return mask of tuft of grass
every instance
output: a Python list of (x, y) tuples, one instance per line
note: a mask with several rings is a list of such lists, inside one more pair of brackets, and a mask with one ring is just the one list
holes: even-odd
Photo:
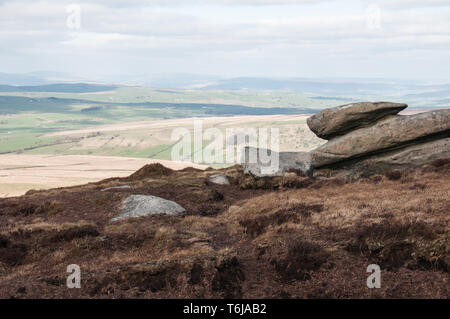
[(91, 225), (85, 225), (87, 226), (82, 226), (65, 229), (58, 231), (54, 234), (48, 236), (47, 241), (52, 243), (56, 243), (66, 241), (70, 241), (76, 238), (81, 238), (89, 236), (92, 237), (96, 237), (100, 235), (100, 233), (96, 227)]
[(227, 256), (221, 260), (218, 266), (216, 266), (217, 271), (213, 279), (211, 284), (212, 290), (221, 293), (222, 297), (227, 299), (234, 298), (242, 298), (242, 294), (241, 283), (245, 279), (245, 275), (242, 269), (241, 264), (236, 256)]
[(356, 239), (346, 247), (350, 251), (361, 253), (369, 257), (375, 263), (377, 263), (384, 268), (392, 270), (406, 265), (410, 267), (416, 267), (419, 263), (424, 264), (424, 254), (419, 253), (419, 246), (428, 245), (423, 243), (429, 243), (436, 239), (441, 233), (445, 233), (445, 229), (440, 226), (433, 225), (422, 222), (414, 222), (410, 221), (402, 222), (397, 221), (391, 219), (385, 219), (380, 223), (368, 225), (359, 225), (355, 227), (355, 230), (351, 236)]
[(131, 181), (140, 180), (147, 178), (156, 177), (168, 176), (174, 173), (174, 171), (158, 163), (153, 163), (155, 164), (150, 164), (146, 165), (131, 175), (127, 178), (126, 179)]
[(387, 172), (386, 171), (385, 175), (389, 180), (394, 181), (398, 180), (403, 177), (403, 172), (399, 170), (392, 170)]
[(279, 226), (285, 223), (290, 222), (294, 223), (299, 222), (299, 217), (305, 218), (310, 217), (313, 212), (319, 212), (323, 211), (323, 205), (319, 204), (312, 204), (312, 205), (301, 203), (295, 203), (287, 208), (283, 208), (278, 210), (274, 213), (267, 215), (258, 216), (254, 218), (243, 219), (238, 223), (245, 228), (245, 232), (252, 237), (256, 237), (260, 235), (264, 232), (267, 227), (272, 226)]

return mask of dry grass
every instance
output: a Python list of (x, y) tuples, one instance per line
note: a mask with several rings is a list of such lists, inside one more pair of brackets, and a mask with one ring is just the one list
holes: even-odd
[[(132, 178), (112, 179), (83, 186), (37, 192), (21, 197), (0, 200), (0, 298), (39, 298), (70, 297), (105, 298), (236, 298), (449, 298), (450, 239), (449, 234), (449, 161), (440, 161), (424, 168), (405, 172), (374, 176), (349, 183), (338, 179), (312, 180), (291, 173), (281, 178), (256, 179), (243, 176), (240, 166), (221, 170), (233, 182), (228, 187), (206, 183), (207, 176), (219, 172), (215, 170), (199, 171), (195, 170), (173, 171), (157, 165), (145, 167)], [(152, 216), (111, 223), (110, 219), (119, 213), (120, 202), (129, 194), (150, 194), (176, 201), (187, 209), (184, 217)], [(366, 287), (366, 266), (373, 262), (382, 267), (382, 288), (375, 291)], [(65, 288), (66, 268), (68, 264), (79, 264), (82, 270), (82, 290)], [(126, 183), (132, 188), (102, 192), (104, 188)]]

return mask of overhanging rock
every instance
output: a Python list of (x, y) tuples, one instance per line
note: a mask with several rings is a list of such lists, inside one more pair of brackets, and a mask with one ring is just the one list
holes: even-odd
[(343, 135), (348, 132), (363, 127), (368, 126), (387, 116), (396, 114), (407, 107), (406, 104), (387, 102), (359, 102), (326, 109), (308, 118), (307, 123), (310, 129), (319, 137), (327, 140), (339, 135)]
[(424, 139), (441, 138), (449, 137), (450, 127), (450, 110), (440, 110), (405, 116), (393, 116), (382, 120), (376, 123), (371, 126), (357, 129), (346, 134), (332, 139), (325, 144), (312, 151), (312, 157), (314, 168), (318, 168), (339, 162), (360, 157), (365, 157), (396, 148), (405, 147), (412, 144), (418, 144), (422, 143)]

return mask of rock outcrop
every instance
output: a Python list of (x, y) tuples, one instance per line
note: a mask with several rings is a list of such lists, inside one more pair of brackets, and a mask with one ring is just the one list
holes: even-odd
[[(289, 171), (290, 170), (299, 170), (308, 176), (312, 176), (311, 155), (309, 152), (279, 152), (251, 147), (246, 147), (242, 153), (241, 163), (244, 168), (244, 173), (253, 175), (258, 177), (265, 176), (280, 176)], [(262, 160), (259, 153), (268, 154), (267, 157), (271, 159), (270, 161)], [(253, 158), (249, 155), (253, 153)]]
[(367, 126), (389, 115), (395, 115), (407, 107), (407, 105), (405, 104), (386, 102), (362, 102), (344, 105), (324, 110), (308, 118), (307, 123), (310, 129), (319, 137), (327, 140), (336, 136), (342, 135), (354, 129)]
[[(333, 177), (338, 176), (350, 179), (382, 173), (395, 169), (406, 169), (424, 165), (440, 158), (450, 158), (449, 138), (450, 134), (450, 110), (445, 109), (411, 115), (388, 115), (380, 119), (378, 113), (371, 119), (367, 117), (363, 122), (371, 124), (348, 131), (343, 135), (332, 137), (328, 142), (311, 152), (312, 162), (315, 177)], [(352, 105), (347, 106), (348, 112), (352, 113)], [(355, 113), (361, 108), (357, 105)], [(381, 107), (386, 104), (380, 103)], [(329, 123), (334, 123), (331, 119)]]
[(394, 116), (381, 120), (370, 126), (357, 129), (346, 134), (332, 139), (312, 152), (313, 166), (317, 168), (345, 160), (377, 153), (411, 143), (417, 144), (421, 139), (432, 138), (441, 134), (448, 136), (450, 128), (450, 110), (435, 111), (406, 116)]
[(114, 218), (111, 221), (123, 220), (129, 218), (142, 217), (153, 214), (162, 214), (176, 216), (183, 214), (186, 210), (184, 208), (175, 202), (158, 197), (149, 195), (132, 195), (123, 200), (123, 207), (121, 215)]
[(450, 137), (412, 145), (397, 149), (392, 150), (374, 155), (361, 160), (353, 160), (347, 161), (326, 167), (317, 169), (313, 172), (315, 177), (339, 177), (347, 179), (354, 179), (360, 177), (367, 177), (376, 174), (382, 174), (388, 171), (419, 167), (433, 162), (439, 159), (450, 158)]
[(341, 177), (352, 179), (375, 174), (381, 174), (394, 169), (406, 169), (426, 165), (437, 159), (450, 158), (450, 109), (444, 109), (410, 115), (396, 115), (407, 106), (406, 104), (383, 102), (355, 103), (329, 109), (320, 112), (307, 119), (308, 127), (320, 138), (328, 139), (327, 143), (308, 153), (302, 152), (288, 152), (272, 153), (278, 156), (278, 167), (270, 174), (265, 173), (268, 165), (259, 161), (254, 162), (248, 161), (248, 151), (258, 152), (258, 149), (247, 148), (244, 153), (246, 157), (243, 161), (244, 171), (256, 176), (281, 175), (290, 170), (301, 170), (307, 175), (313, 177)]

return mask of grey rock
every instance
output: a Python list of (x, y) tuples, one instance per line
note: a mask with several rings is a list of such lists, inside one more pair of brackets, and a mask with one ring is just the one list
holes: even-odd
[[(242, 153), (241, 164), (243, 165), (245, 174), (251, 174), (258, 177), (267, 176), (281, 176), (286, 172), (293, 169), (302, 171), (306, 176), (311, 176), (312, 172), (311, 163), (311, 155), (307, 152), (277, 152), (270, 150), (262, 149), (251, 147), (246, 147)], [(261, 159), (260, 154), (262, 153), (270, 157), (271, 161)]]
[(149, 195), (132, 195), (123, 200), (123, 207), (121, 215), (112, 219), (111, 221), (115, 221), (130, 218), (141, 217), (154, 214), (162, 214), (174, 216), (182, 215), (186, 211), (183, 207), (176, 203), (175, 202), (158, 197)]
[(435, 160), (445, 158), (450, 158), (450, 137), (436, 140), (419, 144), (411, 145), (403, 148), (392, 150), (363, 159), (348, 161), (332, 167), (318, 169), (314, 170), (314, 177), (341, 177), (347, 179), (356, 179), (361, 177), (365, 177), (376, 174), (381, 174), (396, 169), (401, 170), (418, 167), (428, 164)]
[(410, 144), (415, 144), (420, 143), (426, 138), (435, 137), (435, 139), (448, 137), (450, 130), (450, 110), (447, 109), (406, 116), (393, 116), (379, 121), (371, 126), (357, 129), (342, 136), (336, 137), (311, 152), (312, 156), (312, 162), (315, 169), (328, 165), (360, 157), (364, 157), (386, 151), (391, 149), (404, 147)]
[(230, 185), (230, 183), (227, 177), (223, 174), (215, 174), (210, 176), (209, 176), (208, 180), (212, 183), (220, 185)]
[(389, 115), (395, 115), (408, 106), (405, 104), (386, 102), (362, 102), (344, 105), (324, 110), (314, 115), (307, 119), (307, 123), (310, 129), (319, 137), (327, 140), (333, 137), (344, 134), (357, 128), (368, 126)]

